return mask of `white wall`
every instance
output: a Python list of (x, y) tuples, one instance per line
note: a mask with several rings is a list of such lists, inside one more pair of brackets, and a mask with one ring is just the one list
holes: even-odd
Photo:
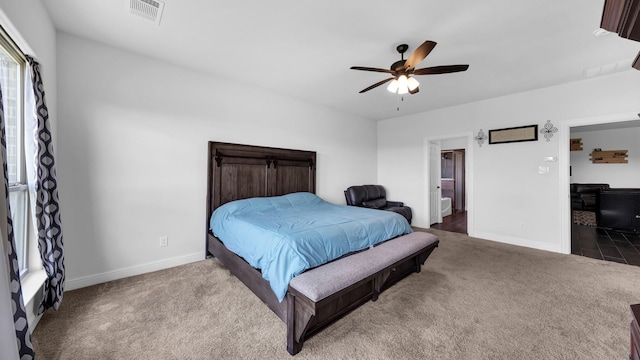
[[(373, 122), (263, 91), (252, 85), (238, 84), (62, 33), (58, 33), (59, 144), (59, 179), (65, 235), (68, 288), (73, 288), (204, 258), (206, 219), (205, 211), (207, 141), (217, 141), (317, 151), (317, 194), (330, 202), (345, 204), (343, 190), (353, 184), (376, 182), (376, 126)], [(160, 248), (158, 238), (163, 235), (169, 236), (169, 246)]]
[[(611, 187), (624, 188), (640, 188), (640, 127), (616, 129), (607, 130), (571, 132), (571, 137), (582, 138), (583, 151), (570, 151), (570, 158), (572, 169), (572, 174), (570, 179), (572, 183), (608, 183)], [(594, 164), (589, 159), (589, 155), (594, 148), (600, 148), (604, 150), (628, 150), (628, 164)]]
[(39, 0), (0, 0), (0, 23), (25, 54), (32, 56), (40, 63), (45, 93), (45, 99), (49, 112), (52, 130), (54, 134), (54, 143), (57, 138), (55, 132), (57, 118), (56, 73), (56, 32), (45, 8)]
[(465, 149), (467, 145), (467, 139), (463, 137), (459, 137), (457, 138), (449, 138), (441, 140), (441, 150), (450, 150)]
[[(536, 124), (541, 128), (549, 119), (556, 125), (569, 119), (630, 112), (637, 113), (640, 108), (640, 71), (630, 70), (624, 72), (562, 85), (394, 119), (378, 122), (378, 181), (389, 188), (390, 197), (403, 200), (414, 209), (414, 226), (429, 227), (426, 185), (425, 152), (423, 145), (426, 139), (449, 138), (451, 134), (484, 130)], [(473, 219), (468, 229), (470, 235), (483, 238), (554, 251), (561, 251), (561, 222), (565, 217), (560, 214), (561, 202), (569, 200), (559, 198), (560, 180), (558, 162), (543, 162), (546, 156), (560, 156), (558, 136), (547, 143), (541, 135), (541, 141), (490, 145), (486, 141), (481, 148), (474, 142), (474, 148), (467, 152), (467, 160), (472, 162), (473, 182), (469, 200), (469, 210)], [(544, 175), (538, 174), (538, 166), (549, 166), (551, 173)]]

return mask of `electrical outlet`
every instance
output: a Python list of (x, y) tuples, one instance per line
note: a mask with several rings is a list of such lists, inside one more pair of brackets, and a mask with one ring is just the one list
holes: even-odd
[(522, 230), (526, 230), (527, 228), (527, 227), (526, 223), (521, 223), (520, 225), (520, 229)]
[(159, 245), (160, 247), (164, 247), (168, 246), (168, 236), (161, 236), (160, 239)]

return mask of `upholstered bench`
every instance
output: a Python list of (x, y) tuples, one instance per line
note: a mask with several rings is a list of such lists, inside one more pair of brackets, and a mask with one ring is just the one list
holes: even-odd
[[(439, 243), (439, 239), (434, 235), (424, 232), (413, 232), (352, 255), (342, 258), (307, 271), (293, 278), (290, 283), (288, 292), (289, 304), (288, 312), (295, 312), (296, 316), (289, 316), (287, 340), (287, 349), (292, 356), (301, 350), (303, 341), (325, 326), (368, 300), (377, 300), (379, 293), (413, 272), (420, 272), (421, 266)], [(335, 308), (344, 307), (336, 313)], [(322, 311), (329, 308), (332, 311)]]

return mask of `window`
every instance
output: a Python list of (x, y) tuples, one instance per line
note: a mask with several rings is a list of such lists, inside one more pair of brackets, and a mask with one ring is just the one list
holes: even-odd
[(24, 137), (23, 130), (23, 109), (24, 79), (26, 60), (23, 54), (4, 32), (0, 30), (0, 85), (2, 90), (7, 150), (7, 160), (10, 202), (17, 256), (21, 276), (25, 275), (28, 269), (27, 256), (28, 243), (27, 238), (28, 206), (28, 188), (26, 180), (25, 160), (23, 142)]

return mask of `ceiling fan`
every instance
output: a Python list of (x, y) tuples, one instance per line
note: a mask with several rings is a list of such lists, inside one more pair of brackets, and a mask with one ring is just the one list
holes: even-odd
[(391, 93), (404, 94), (408, 93), (413, 94), (419, 92), (419, 82), (411, 75), (430, 75), (459, 72), (467, 70), (470, 65), (452, 65), (438, 66), (416, 69), (415, 68), (418, 64), (426, 58), (436, 45), (436, 42), (427, 40), (422, 44), (411, 54), (407, 60), (404, 59), (404, 53), (408, 50), (409, 46), (405, 44), (398, 45), (396, 49), (401, 55), (401, 60), (395, 62), (391, 65), (389, 70), (377, 68), (353, 66), (349, 69), (357, 70), (389, 73), (393, 76), (376, 83), (358, 92), (363, 93), (375, 88), (388, 82), (391, 82), (387, 88)]

